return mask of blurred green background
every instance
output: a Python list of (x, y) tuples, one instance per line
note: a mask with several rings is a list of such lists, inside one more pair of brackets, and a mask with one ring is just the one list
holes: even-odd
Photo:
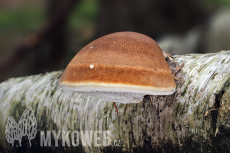
[[(133, 31), (145, 34), (151, 37), (161, 44), (165, 51), (181, 54), (196, 52), (201, 53), (210, 52), (207, 48), (206, 38), (210, 35), (207, 29), (212, 29), (210, 25), (213, 19), (220, 10), (227, 10), (230, 5), (230, 0), (177, 0), (173, 1), (167, 0), (162, 1), (142, 0), (129, 0), (125, 1), (121, 0), (114, 1), (104, 0), (14, 0), (0, 0), (0, 82), (1, 82), (11, 77), (15, 77), (43, 73), (57, 70), (64, 69), (77, 52), (89, 42), (101, 36), (111, 33), (121, 31)], [(179, 40), (186, 38), (191, 46), (197, 46), (192, 48), (181, 49), (181, 44), (177, 43), (181, 51), (177, 53), (178, 47), (172, 48), (172, 44), (176, 46), (175, 37)], [(230, 49), (226, 46), (217, 48), (216, 52), (222, 49)], [(196, 44), (189, 39), (195, 39)], [(225, 34), (230, 35), (228, 30)], [(166, 38), (170, 43), (166, 42)], [(50, 28), (45, 28), (51, 25)]]

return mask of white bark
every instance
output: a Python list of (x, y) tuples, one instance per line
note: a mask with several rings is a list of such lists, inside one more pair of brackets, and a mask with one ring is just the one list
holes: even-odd
[[(142, 102), (135, 104), (129, 104), (125, 113), (124, 111), (125, 105), (117, 103), (119, 111), (119, 118), (117, 118), (116, 112), (112, 102), (105, 101), (92, 97), (75, 93), (64, 92), (57, 83), (63, 71), (52, 72), (42, 75), (38, 75), (16, 78), (12, 78), (0, 84), (0, 148), (7, 150), (12, 150), (11, 144), (7, 142), (5, 135), (5, 127), (9, 116), (13, 117), (17, 124), (27, 106), (31, 106), (34, 112), (37, 122), (37, 139), (31, 139), (32, 148), (37, 147), (49, 150), (61, 150), (57, 147), (40, 147), (40, 141), (39, 137), (41, 132), (49, 130), (58, 132), (58, 130), (65, 131), (70, 131), (70, 147), (62, 151), (72, 150), (82, 150), (86, 152), (100, 152), (108, 150), (117, 151), (130, 152), (136, 149), (140, 151), (152, 151), (157, 150), (166, 151), (170, 149), (174, 151), (183, 151), (195, 149), (200, 149), (215, 150), (219, 148), (212, 144), (213, 141), (221, 139), (221, 145), (228, 138), (222, 139), (221, 134), (225, 134), (229, 131), (230, 87), (230, 51), (225, 51), (212, 54), (201, 54), (177, 55), (173, 56), (177, 63), (168, 61), (170, 68), (173, 69), (184, 62), (184, 66), (177, 76), (180, 80), (177, 83), (177, 88), (175, 94), (168, 96), (153, 96), (153, 106), (149, 97), (145, 97)], [(123, 144), (119, 147), (112, 145), (106, 147), (102, 146), (94, 146), (94, 140), (91, 146), (82, 146), (74, 147), (71, 142), (71, 131), (80, 131), (110, 131), (112, 143), (119, 139)], [(51, 146), (56, 146), (53, 139)], [(57, 145), (62, 146), (61, 140)], [(19, 144), (15, 140), (14, 145)], [(30, 142), (21, 142), (25, 144)]]

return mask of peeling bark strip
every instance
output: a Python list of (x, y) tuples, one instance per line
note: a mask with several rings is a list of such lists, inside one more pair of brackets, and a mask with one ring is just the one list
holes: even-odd
[[(174, 63), (167, 61), (172, 69), (184, 62), (182, 70), (176, 75), (180, 80), (177, 81), (177, 89), (174, 95), (166, 96), (153, 96), (153, 103), (150, 103), (150, 97), (146, 95), (142, 102), (135, 104), (129, 104), (124, 112), (125, 104), (117, 103), (119, 114), (118, 118), (113, 103), (114, 102), (107, 102), (96, 98), (74, 93), (65, 92), (58, 86), (58, 80), (62, 73), (61, 71), (38, 75), (10, 79), (0, 84), (0, 150), (33, 151), (63, 151), (67, 152), (71, 151), (86, 152), (121, 152), (138, 152), (143, 151), (148, 152), (152, 151), (163, 152), (176, 152), (180, 151), (185, 152), (189, 150), (190, 152), (213, 151), (225, 151), (229, 149), (230, 127), (230, 78), (230, 51), (211, 54), (203, 54), (177, 55), (173, 58), (179, 63)], [(27, 106), (31, 106), (37, 121), (37, 134), (35, 138), (31, 140), (31, 149), (27, 138), (22, 138), (22, 147), (18, 147), (18, 141), (14, 141), (14, 148), (8, 143), (5, 134), (5, 128), (8, 117), (13, 117), (17, 123)], [(51, 131), (51, 147), (40, 146), (40, 133), (48, 134), (47, 131)], [(98, 140), (97, 146), (94, 146), (94, 140), (91, 145), (83, 146), (81, 135), (88, 131), (88, 135), (92, 134), (92, 141), (96, 137)], [(111, 146), (103, 146), (103, 133), (108, 131), (111, 133)], [(76, 137), (72, 140), (71, 135), (80, 136), (79, 146), (76, 146), (77, 142)], [(65, 137), (64, 143), (66, 147), (62, 147), (62, 135)], [(55, 141), (60, 130), (60, 135), (59, 142)], [(56, 133), (55, 137), (53, 137), (53, 133)], [(69, 143), (67, 133), (69, 133)], [(44, 134), (41, 139), (45, 139)], [(46, 144), (48, 144), (48, 138)]]

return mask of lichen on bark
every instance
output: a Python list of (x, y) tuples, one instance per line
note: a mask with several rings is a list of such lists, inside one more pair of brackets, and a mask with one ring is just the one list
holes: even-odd
[[(0, 84), (0, 147), (4, 150), (24, 150), (29, 142), (22, 139), (22, 148), (16, 147), (16, 141), (14, 148), (9, 144), (5, 137), (5, 128), (9, 115), (18, 123), (20, 117), (27, 106), (31, 106), (34, 112), (37, 122), (37, 134), (36, 138), (31, 140), (32, 148), (31, 146), (30, 151), (36, 148), (41, 150), (58, 151), (63, 151), (102, 152), (111, 151), (116, 152), (165, 151), (183, 152), (189, 150), (199, 152), (203, 150), (211, 151), (226, 149), (230, 135), (225, 135), (230, 133), (229, 127), (230, 91), (230, 51), (224, 51), (212, 54), (199, 54), (177, 55), (172, 56), (176, 62), (168, 61), (169, 66), (173, 70), (184, 62), (184, 66), (178, 74), (177, 89), (173, 95), (165, 96), (153, 96), (153, 104), (150, 100), (149, 96), (145, 96), (141, 102), (137, 104), (129, 104), (126, 111), (124, 111), (125, 105), (118, 103), (119, 117), (117, 117), (115, 109), (112, 102), (106, 101), (85, 95), (63, 91), (57, 83), (63, 71), (52, 72), (47, 74), (16, 78), (11, 78)], [(77, 147), (72, 146), (68, 147), (40, 147), (40, 132), (49, 130), (54, 131), (79, 131), (110, 131), (112, 143), (117, 140), (122, 142), (121, 146), (114, 146), (113, 143), (109, 146), (94, 146), (94, 143), (90, 146), (84, 146), (81, 144)], [(60, 138), (59, 146), (63, 146)], [(51, 146), (55, 145), (53, 138)], [(103, 139), (102, 134), (99, 138)]]

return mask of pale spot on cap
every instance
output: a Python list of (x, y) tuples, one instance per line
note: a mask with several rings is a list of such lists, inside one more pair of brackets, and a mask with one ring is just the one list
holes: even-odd
[(94, 68), (94, 64), (91, 64), (90, 67), (91, 69)]

